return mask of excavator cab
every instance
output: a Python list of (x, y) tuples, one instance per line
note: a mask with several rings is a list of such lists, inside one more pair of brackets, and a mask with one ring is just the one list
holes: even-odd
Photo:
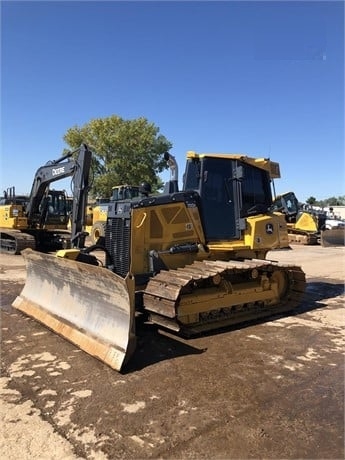
[(66, 229), (69, 221), (69, 213), (66, 192), (63, 190), (50, 190), (48, 189), (39, 206), (37, 214), (33, 214), (30, 221), (30, 225), (34, 228), (37, 226), (39, 228), (59, 228)]

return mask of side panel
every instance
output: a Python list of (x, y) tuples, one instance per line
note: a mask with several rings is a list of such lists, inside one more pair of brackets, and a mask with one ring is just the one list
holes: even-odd
[(150, 269), (149, 255), (150, 251), (158, 251), (161, 259), (167, 268), (173, 268), (189, 263), (195, 259), (195, 255), (185, 253), (172, 255), (169, 251), (174, 246), (193, 243), (204, 243), (204, 236), (197, 206), (192, 205), (188, 206), (183, 202), (176, 202), (167, 204), (133, 209), (132, 214), (132, 251), (131, 271), (135, 274), (140, 273), (148, 273)]
[(316, 217), (309, 213), (303, 212), (297, 215), (297, 217), (295, 227), (297, 229), (305, 231), (317, 232), (318, 230), (318, 225)]
[(253, 217), (247, 219), (244, 242), (252, 249), (257, 250), (264, 249), (269, 250), (281, 248), (289, 248), (289, 240), (285, 218), (282, 214), (276, 213), (269, 215), (261, 215)]
[(20, 205), (11, 204), (13, 205), (4, 205), (0, 206), (0, 227), (11, 229), (26, 229), (28, 224), (27, 223), (27, 219), (23, 213), (23, 207)]

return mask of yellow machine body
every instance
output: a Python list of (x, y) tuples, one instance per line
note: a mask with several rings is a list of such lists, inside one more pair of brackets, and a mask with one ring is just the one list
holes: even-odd
[[(10, 254), (19, 254), (25, 247), (34, 248), (40, 245), (50, 245), (56, 247), (60, 245), (59, 241), (68, 236), (69, 232), (67, 231), (68, 225), (67, 212), (56, 214), (56, 208), (50, 207), (53, 211), (49, 213), (49, 201), (46, 202), (46, 217), (40, 223), (31, 221), (27, 216), (26, 208), (27, 204), (23, 198), (19, 199), (14, 195), (10, 197), (3, 198), (0, 204), (0, 229), (1, 251)], [(49, 191), (48, 199), (54, 200), (55, 205), (59, 204), (58, 197), (64, 198), (64, 191)], [(43, 216), (43, 208), (41, 208)]]
[(102, 201), (98, 204), (89, 207), (89, 211), (87, 214), (87, 220), (86, 224), (85, 231), (89, 233), (92, 244), (96, 244), (100, 237), (105, 237), (105, 231), (106, 223), (108, 212), (109, 203), (121, 200), (129, 200), (139, 196), (139, 187), (126, 184), (124, 185), (118, 185), (112, 187), (112, 195), (110, 200)]
[[(242, 239), (235, 242), (226, 240), (207, 243), (207, 251), (203, 249), (206, 245), (205, 237), (199, 213), (197, 208), (186, 208), (183, 203), (176, 203), (156, 208), (142, 208), (133, 210), (133, 228), (131, 246), (131, 273), (136, 274), (150, 272), (148, 253), (152, 251), (159, 251), (159, 257), (168, 269), (175, 269), (194, 262), (194, 260), (201, 260), (206, 259), (215, 260), (219, 259), (226, 260), (244, 258), (251, 258), (264, 259), (269, 250), (289, 247), (289, 243), (286, 223), (283, 215), (279, 213), (273, 213), (269, 216), (261, 216), (248, 218)], [(198, 252), (171, 254), (169, 250), (172, 242), (182, 245), (191, 241), (197, 241), (199, 246)], [(265, 230), (267, 225), (271, 225), (278, 230), (268, 235)]]
[(278, 196), (277, 196), (273, 203), (273, 208), (282, 212), (285, 216), (289, 237), (290, 244), (313, 245), (320, 243), (320, 232), (326, 217), (321, 214), (317, 215), (311, 211), (303, 209), (300, 205), (294, 193), (295, 192), (287, 192)]
[(87, 225), (85, 226), (85, 230), (89, 235), (93, 244), (96, 244), (100, 237), (104, 237), (105, 233), (105, 224), (107, 219), (108, 203), (101, 203), (103, 204), (98, 204), (94, 206), (89, 207), (89, 211), (87, 214)]
[(23, 207), (22, 205), (12, 204), (8, 204), (6, 205), (0, 205), (0, 227), (8, 229), (15, 229), (19, 230), (26, 229), (28, 225), (27, 220), (24, 214)]
[(294, 228), (298, 230), (301, 230), (311, 232), (318, 232), (318, 222), (316, 216), (313, 215), (307, 212), (299, 212), (296, 218), (296, 223), (294, 224)]

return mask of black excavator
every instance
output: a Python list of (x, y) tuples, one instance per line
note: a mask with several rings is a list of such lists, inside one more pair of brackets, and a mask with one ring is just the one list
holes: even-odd
[[(91, 166), (91, 151), (83, 144), (73, 152), (69, 152), (57, 160), (50, 161), (43, 166), (39, 167), (35, 174), (30, 195), (26, 197), (17, 197), (13, 186), (5, 192), (3, 198), (0, 202), (0, 250), (4, 253), (16, 255), (26, 248), (42, 250), (54, 250), (71, 247), (71, 235), (82, 234), (83, 216), (89, 189), (89, 174)], [(72, 220), (72, 230), (68, 230), (70, 216), (67, 196), (65, 190), (53, 190), (49, 188), (52, 183), (70, 176), (72, 176), (73, 199)], [(79, 246), (83, 246), (84, 242), (80, 241)]]

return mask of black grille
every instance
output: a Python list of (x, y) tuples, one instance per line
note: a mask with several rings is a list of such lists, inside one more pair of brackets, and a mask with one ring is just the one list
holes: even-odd
[(105, 238), (106, 242), (105, 245), (112, 257), (114, 265), (114, 272), (119, 275), (125, 277), (129, 271), (130, 259), (130, 219), (122, 217), (113, 217), (108, 219)]

